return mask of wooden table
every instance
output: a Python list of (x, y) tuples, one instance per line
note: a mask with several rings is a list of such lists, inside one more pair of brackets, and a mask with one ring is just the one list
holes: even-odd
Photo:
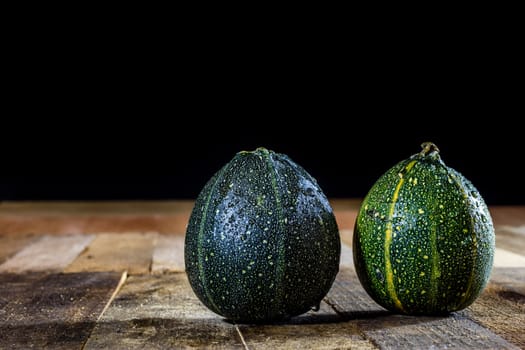
[(268, 325), (249, 325), (228, 323), (204, 307), (192, 292), (184, 272), (183, 249), (185, 227), (193, 204), (189, 201), (156, 202), (24, 203), (0, 203), (0, 349), (27, 348), (89, 349), (98, 348), (123, 349), (175, 348), (306, 349), (377, 349), (438, 349), (442, 348), (511, 349), (525, 348), (525, 207), (491, 207), (497, 234), (497, 247), (495, 265), (489, 285), (475, 303), (466, 309), (446, 317), (413, 317), (391, 314), (373, 302), (359, 284), (353, 266), (351, 248), (351, 235), (359, 200), (333, 200), (332, 204), (336, 213), (343, 243), (340, 273), (318, 312), (311, 312), (283, 323)]

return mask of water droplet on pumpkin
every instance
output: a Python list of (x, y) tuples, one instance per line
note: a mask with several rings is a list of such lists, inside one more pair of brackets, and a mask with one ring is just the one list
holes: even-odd
[(382, 282), (384, 281), (384, 277), (380, 270), (378, 269), (376, 269), (376, 275), (377, 279), (378, 279)]

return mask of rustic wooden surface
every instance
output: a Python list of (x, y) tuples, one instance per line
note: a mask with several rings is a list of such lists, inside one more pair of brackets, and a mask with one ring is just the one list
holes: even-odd
[(185, 272), (184, 259), (184, 235), (171, 235), (169, 236), (163, 235), (157, 237), (155, 241), (155, 246), (152, 259), (152, 273), (181, 272)]
[(11, 275), (0, 275), (0, 293), (2, 302), (0, 310), (0, 348), (5, 349), (32, 348), (79, 349), (86, 342), (97, 320), (114, 292), (118, 287), (123, 274), (107, 272), (98, 273), (81, 273), (44, 275), (40, 273)]
[(152, 202), (116, 202), (0, 203), (0, 348), (128, 349), (141, 348), (312, 349), (461, 349), (466, 348), (489, 349), (525, 349), (525, 207), (492, 207), (491, 212), (496, 228), (497, 248), (494, 268), (489, 285), (478, 299), (469, 308), (446, 317), (412, 317), (392, 314), (373, 302), (361, 286), (354, 271), (351, 245), (353, 226), (359, 204), (359, 200), (338, 200), (332, 202), (341, 232), (342, 250), (340, 271), (332, 288), (321, 304), (322, 308), (277, 324), (255, 325), (230, 323), (205, 308), (193, 293), (184, 272), (184, 232), (192, 206), (192, 201)]
[(493, 271), (491, 281), (492, 281), (481, 296), (468, 309), (463, 312), (466, 316), (504, 338), (517, 345), (521, 348), (525, 350), (525, 338), (524, 334), (525, 326), (525, 269), (521, 268), (514, 268), (496, 267)]
[[(0, 265), (7, 259), (18, 252), (25, 247), (31, 242), (39, 238), (40, 237), (32, 233), (19, 233), (21, 234), (11, 235), (0, 234)], [(0, 230), (3, 228), (0, 226)]]
[(143, 234), (139, 233), (122, 233), (118, 235), (112, 234), (105, 233), (97, 235), (94, 241), (89, 246), (74, 262), (65, 269), (65, 272), (94, 271), (127, 271), (131, 274), (148, 273), (150, 268), (153, 250), (153, 244), (156, 234), (152, 233)]
[(505, 225), (499, 227), (497, 239), (498, 246), (502, 248), (522, 255), (525, 250), (525, 225), (517, 226), (511, 226)]
[(223, 321), (201, 304), (193, 293), (185, 275), (180, 273), (162, 276), (158, 275), (141, 275), (129, 277), (119, 294), (97, 324), (86, 345), (85, 349), (113, 349), (172, 348), (181, 345), (193, 347), (221, 345), (227, 347), (237, 347), (242, 348), (242, 343), (234, 325)]
[(18, 273), (36, 271), (53, 271), (60, 272), (74, 261), (77, 257), (89, 244), (94, 239), (94, 235), (68, 235), (66, 236), (44, 236), (20, 250), (17, 254), (4, 263), (0, 265), (0, 273), (5, 272)]
[(246, 347), (250, 349), (342, 349), (346, 348), (359, 349), (376, 349), (371, 339), (366, 338), (355, 322), (346, 320), (338, 315), (327, 303), (323, 302), (319, 311), (309, 313), (293, 318), (289, 321), (284, 323), (273, 325), (239, 325), (240, 332), (242, 333), (245, 341)]

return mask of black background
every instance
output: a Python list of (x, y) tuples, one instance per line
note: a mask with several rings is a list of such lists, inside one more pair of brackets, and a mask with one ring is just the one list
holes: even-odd
[(464, 125), (453, 118), (434, 120), (430, 118), (404, 118), (394, 117), (387, 122), (369, 116), (339, 117), (318, 116), (311, 121), (301, 118), (285, 121), (286, 117), (265, 119), (260, 116), (251, 119), (248, 115), (237, 120), (218, 117), (218, 122), (204, 130), (207, 121), (198, 119), (186, 125), (180, 119), (162, 123), (146, 117), (130, 121), (114, 121), (104, 126), (99, 118), (90, 121), (83, 119), (73, 123), (84, 130), (75, 133), (75, 127), (65, 129), (60, 120), (51, 130), (48, 125), (14, 133), (3, 141), (4, 155), (4, 171), (0, 177), (0, 197), (4, 200), (77, 200), (160, 199), (195, 198), (207, 180), (240, 150), (253, 150), (260, 145), (288, 155), (316, 178), (328, 197), (363, 197), (379, 176), (396, 163), (419, 151), (421, 142), (432, 141), (438, 145), (443, 160), (471, 180), (489, 204), (524, 204), (523, 177), (520, 167), (523, 159), (520, 132), (515, 130), (511, 124), (497, 127), (497, 123), (484, 130), (475, 131), (469, 121)]
[(495, 35), (492, 29), (474, 33), (467, 28), (446, 33), (441, 29), (419, 32), (416, 27), (372, 31), (366, 27), (353, 34), (329, 28), (322, 32), (281, 32), (226, 30), (192, 32), (195, 36), (161, 30), (130, 32), (81, 30), (69, 31), (59, 27), (22, 32), (5, 46), (0, 134), (0, 200), (94, 200), (195, 198), (208, 179), (237, 152), (263, 146), (289, 156), (313, 175), (329, 197), (363, 197), (379, 176), (399, 161), (419, 152), (421, 142), (432, 141), (439, 146), (443, 160), (471, 180), (489, 204), (525, 204), (522, 166), (524, 157), (523, 134), (519, 120), (524, 114), (520, 85), (524, 79), (518, 47), (508, 35)]

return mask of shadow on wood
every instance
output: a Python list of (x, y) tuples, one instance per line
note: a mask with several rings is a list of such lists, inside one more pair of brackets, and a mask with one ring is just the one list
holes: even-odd
[(95, 321), (77, 322), (59, 322), (55, 321), (43, 322), (35, 322), (28, 320), (27, 324), (8, 324), (0, 325), (0, 344), (2, 348), (21, 349), (37, 347), (36, 348), (70, 349), (81, 348), (82, 344), (86, 341), (95, 325)]
[(208, 318), (181, 319), (153, 318), (141, 318), (121, 321), (100, 321), (97, 325), (97, 329), (86, 344), (85, 349), (90, 349), (94, 348), (129, 349), (147, 347), (163, 348), (184, 347), (208, 347), (222, 345), (233, 347), (243, 348), (234, 327), (223, 327), (219, 324), (210, 323)]

